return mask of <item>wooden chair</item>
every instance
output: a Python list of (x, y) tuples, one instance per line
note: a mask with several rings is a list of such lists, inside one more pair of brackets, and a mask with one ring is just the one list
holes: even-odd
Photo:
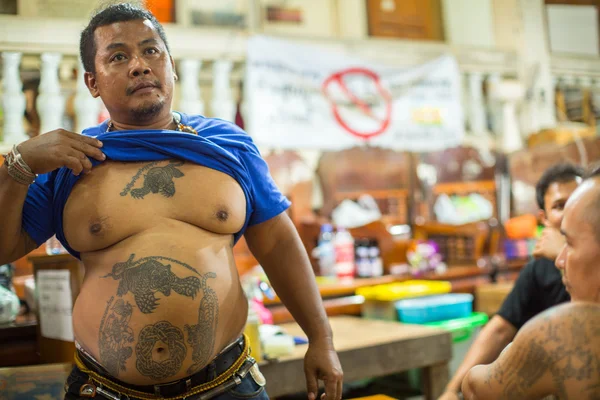
[(489, 233), (489, 227), (487, 223), (483, 222), (457, 226), (451, 225), (441, 224), (434, 222), (427, 222), (415, 225), (413, 229), (414, 238), (418, 240), (431, 240), (437, 243), (440, 248), (440, 252), (443, 256), (445, 262), (450, 266), (455, 265), (476, 264), (478, 260), (484, 256)]
[(455, 195), (464, 196), (474, 193), (478, 193), (491, 202), (494, 210), (494, 218), (497, 218), (497, 201), (495, 179), (497, 164), (503, 164), (505, 157), (494, 152), (484, 154), (476, 148), (463, 146), (436, 152), (419, 154), (416, 162), (418, 171), (423, 170), (428, 170), (436, 176), (429, 176), (423, 172), (417, 173), (419, 177), (415, 186), (415, 193), (420, 194), (420, 198), (415, 206), (418, 210), (417, 220), (424, 221), (436, 221), (433, 211), (433, 207), (439, 195), (444, 194), (451, 196)]
[(376, 201), (383, 215), (382, 220), (387, 224), (403, 224), (410, 223), (410, 196), (412, 180), (412, 158), (410, 154), (376, 147), (356, 147), (336, 152), (325, 152), (320, 159), (317, 168), (317, 174), (323, 193), (323, 204), (320, 214), (328, 219), (333, 209), (344, 199), (356, 200), (362, 195), (367, 194), (372, 196)]

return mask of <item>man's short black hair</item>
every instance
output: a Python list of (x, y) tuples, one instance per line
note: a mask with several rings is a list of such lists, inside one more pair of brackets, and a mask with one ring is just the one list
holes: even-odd
[(569, 163), (560, 163), (548, 168), (543, 174), (536, 186), (536, 198), (538, 205), (541, 210), (545, 210), (544, 198), (549, 186), (556, 182), (563, 183), (572, 181), (581, 178), (586, 174), (582, 167)]
[(109, 25), (118, 22), (123, 22), (137, 20), (149, 20), (156, 30), (166, 47), (168, 52), (170, 52), (164, 29), (153, 14), (149, 11), (140, 6), (129, 3), (121, 3), (110, 5), (94, 14), (86, 28), (82, 31), (80, 41), (80, 55), (85, 71), (95, 73), (95, 57), (97, 49), (94, 38), (94, 32), (99, 27)]

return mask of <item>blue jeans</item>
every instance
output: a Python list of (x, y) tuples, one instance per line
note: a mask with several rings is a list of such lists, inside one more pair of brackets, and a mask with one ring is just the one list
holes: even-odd
[(261, 386), (256, 383), (251, 375), (247, 374), (240, 384), (236, 387), (220, 396), (213, 398), (216, 400), (228, 400), (245, 399), (268, 400), (269, 398), (266, 391), (264, 386)]
[[(248, 373), (239, 385), (223, 394), (213, 398), (215, 400), (234, 400), (238, 399), (251, 400), (267, 400), (269, 399), (264, 386), (260, 386), (254, 379), (250, 373)], [(75, 366), (67, 379), (67, 385), (80, 385), (88, 381), (89, 375), (85, 373)], [(68, 393), (67, 392), (64, 398), (66, 400), (87, 400), (87, 398), (82, 397)], [(105, 398), (97, 393), (95, 399), (103, 399)], [(133, 397), (129, 397), (130, 400), (139, 400)], [(194, 399), (190, 396), (190, 400)], [(122, 398), (127, 399), (127, 397)]]

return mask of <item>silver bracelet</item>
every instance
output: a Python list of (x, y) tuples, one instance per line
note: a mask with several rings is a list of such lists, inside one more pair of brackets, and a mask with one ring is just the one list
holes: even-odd
[(17, 145), (14, 145), (12, 151), (15, 157), (15, 160), (18, 164), (20, 166), (26, 171), (32, 175), (36, 176), (35, 175), (31, 169), (23, 159), (21, 154), (18, 150), (18, 149)]
[(5, 160), (9, 176), (18, 183), (26, 185), (30, 185), (34, 182), (37, 175), (33, 173), (30, 167), (26, 163), (18, 150), (16, 145), (14, 145), (11, 151), (6, 155)]

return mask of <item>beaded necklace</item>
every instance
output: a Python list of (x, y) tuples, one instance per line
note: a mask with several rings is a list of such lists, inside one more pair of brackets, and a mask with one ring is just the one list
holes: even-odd
[[(177, 131), (182, 132), (189, 133), (197, 135), (198, 134), (196, 130), (190, 126), (182, 124), (181, 121), (181, 117), (178, 113), (172, 112), (173, 117), (173, 121), (176, 125), (176, 129)], [(113, 130), (114, 126), (112, 120), (109, 120), (106, 132), (110, 132)]]

